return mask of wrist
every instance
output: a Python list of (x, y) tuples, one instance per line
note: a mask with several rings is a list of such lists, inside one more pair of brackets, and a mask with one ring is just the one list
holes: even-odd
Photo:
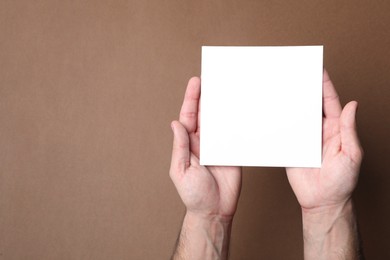
[(229, 217), (217, 215), (207, 215), (199, 214), (187, 211), (184, 219), (184, 223), (188, 230), (193, 230), (194, 232), (198, 232), (200, 236), (206, 237), (211, 242), (216, 245), (220, 244), (224, 244), (224, 240), (229, 239), (233, 217)]
[[(180, 236), (180, 240), (178, 246), (180, 252), (190, 252), (192, 254), (184, 256), (185, 253), (180, 254), (182, 257), (173, 258), (176, 259), (227, 259), (230, 236), (232, 221), (232, 217), (229, 217), (217, 215), (206, 215), (187, 211), (183, 221), (183, 225)], [(181, 250), (184, 248), (185, 246), (185, 250)]]
[(354, 220), (353, 206), (351, 200), (347, 200), (346, 202), (339, 204), (323, 207), (314, 208), (310, 209), (302, 209), (302, 217), (303, 225), (304, 239), (314, 239), (319, 240), (324, 238), (331, 233), (334, 226), (340, 221), (345, 221), (349, 222)]
[(355, 217), (352, 200), (350, 198), (345, 202), (333, 205), (309, 209), (302, 209), (303, 233), (304, 237), (305, 259), (335, 259), (335, 258), (347, 255), (356, 255), (358, 251), (358, 241), (356, 220)]
[(220, 223), (224, 225), (232, 223), (234, 215), (211, 214), (202, 213), (188, 210), (187, 210), (186, 213), (185, 217), (197, 222), (206, 224), (207, 223), (211, 224), (214, 223)]
[(338, 203), (309, 208), (301, 207), (302, 215), (304, 217), (308, 218), (308, 220), (315, 220), (321, 218), (327, 218), (327, 217), (339, 215), (349, 211), (353, 210), (352, 198), (349, 198), (344, 201)]

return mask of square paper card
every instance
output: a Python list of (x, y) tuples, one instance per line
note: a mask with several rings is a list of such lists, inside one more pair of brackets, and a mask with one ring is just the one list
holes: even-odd
[(323, 46), (224, 47), (204, 46), (202, 50), (201, 95), (200, 164), (205, 165), (299, 167), (321, 167), (322, 131), (322, 88), (323, 66)]

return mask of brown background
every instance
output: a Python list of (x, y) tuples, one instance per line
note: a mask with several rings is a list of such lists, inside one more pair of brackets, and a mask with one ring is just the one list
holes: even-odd
[[(169, 259), (180, 227), (184, 208), (168, 175), (172, 139), (170, 121), (177, 118), (187, 80), (194, 75), (200, 75), (201, 45), (292, 45), (325, 44), (325, 63), (344, 103), (355, 98), (360, 104), (358, 119), (360, 134), (366, 154), (355, 199), (365, 252), (368, 259), (390, 259), (390, 191), (389, 158), (390, 106), (390, 61), (390, 1), (333, 1), (260, 1), (240, 0), (190, 1), (176, 0), (120, 1), (28, 1), (0, 0), (0, 200), (1, 206), (0, 259)], [(245, 168), (242, 193), (234, 225), (231, 246), (231, 259), (303, 259), (300, 210), (282, 168)]]

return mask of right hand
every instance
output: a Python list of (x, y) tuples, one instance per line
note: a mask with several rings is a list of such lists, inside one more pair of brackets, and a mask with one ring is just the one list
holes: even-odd
[(179, 194), (187, 209), (187, 214), (198, 216), (202, 218), (220, 218), (226, 220), (231, 221), (235, 213), (241, 188), (241, 167), (209, 166), (201, 166), (199, 163), (199, 155), (200, 113), (199, 105), (200, 99), (200, 79), (196, 77), (189, 80), (180, 114), (180, 119), (171, 123), (174, 136), (172, 156), (170, 171), (170, 176)]

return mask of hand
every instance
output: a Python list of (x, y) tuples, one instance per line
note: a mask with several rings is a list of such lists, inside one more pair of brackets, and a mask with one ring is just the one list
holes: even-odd
[(171, 125), (174, 133), (174, 137), (171, 166), (170, 169), (170, 176), (177, 190), (187, 209), (187, 214), (195, 215), (206, 218), (213, 217), (222, 218), (231, 221), (235, 213), (241, 188), (241, 168), (237, 167), (203, 166), (199, 165), (199, 155), (200, 113), (199, 103), (200, 99), (200, 78), (193, 77), (188, 83), (183, 104), (181, 109), (179, 121), (173, 121)]
[(322, 167), (318, 169), (308, 168), (287, 168), (287, 175), (292, 188), (301, 206), (302, 210), (304, 249), (304, 256), (305, 260), (350, 259), (361, 259), (362, 255), (356, 221), (351, 197), (358, 180), (359, 170), (363, 155), (363, 151), (359, 143), (356, 128), (355, 116), (358, 102), (354, 101), (349, 103), (342, 109), (338, 96), (326, 71), (324, 71), (323, 84), (323, 136)]
[(314, 211), (345, 204), (351, 197), (353, 191), (357, 183), (361, 161), (363, 156), (363, 151), (360, 145), (357, 134), (355, 117), (357, 106), (357, 101), (350, 102), (342, 109), (338, 96), (327, 72), (324, 70), (323, 85), (323, 152), (322, 150), (323, 159), (321, 168), (287, 168), (287, 175), (291, 186), (301, 206), (304, 211)]

